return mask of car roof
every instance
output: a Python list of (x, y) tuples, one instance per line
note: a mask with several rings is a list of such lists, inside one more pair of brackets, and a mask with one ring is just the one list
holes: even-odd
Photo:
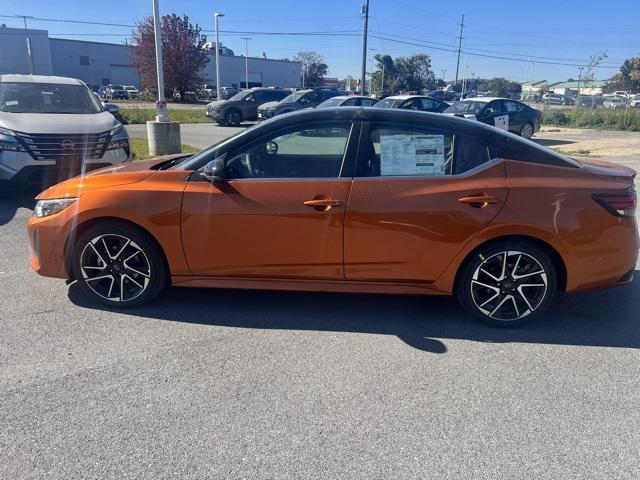
[(344, 99), (344, 100), (349, 99), (354, 99), (358, 98), (365, 99), (363, 98), (375, 100), (370, 97), (359, 95), (340, 95), (338, 96), (334, 96), (327, 100)]
[[(471, 101), (483, 102), (487, 103), (496, 100), (513, 100), (505, 97), (472, 97), (474, 98), (469, 98), (461, 100), (460, 102), (473, 102)], [(514, 100), (512, 101), (516, 101), (518, 100)]]
[(82, 85), (84, 84), (81, 80), (74, 78), (58, 76), (34, 75), (8, 74), (2, 74), (0, 77), (0, 82), (25, 83), (44, 83), (59, 84)]

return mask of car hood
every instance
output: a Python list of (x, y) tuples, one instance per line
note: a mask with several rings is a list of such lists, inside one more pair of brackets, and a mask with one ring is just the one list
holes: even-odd
[(57, 184), (40, 193), (36, 198), (37, 200), (46, 199), (72, 197), (80, 196), (84, 192), (140, 182), (153, 175), (162, 164), (178, 158), (190, 156), (191, 154), (183, 154), (167, 155), (150, 160), (133, 162), (122, 165), (102, 168), (70, 179)]
[(217, 101), (213, 101), (207, 104), (207, 107), (211, 108), (215, 108), (219, 107), (223, 105), (227, 105), (229, 102), (225, 100), (215, 100)]
[(260, 110), (265, 110), (276, 107), (281, 103), (277, 101), (271, 101), (261, 104), (259, 107)]
[(102, 112), (94, 114), (49, 114), (15, 113), (0, 112), (0, 126), (12, 130), (25, 133), (36, 134), (83, 134), (100, 133), (111, 129), (119, 123), (110, 112)]

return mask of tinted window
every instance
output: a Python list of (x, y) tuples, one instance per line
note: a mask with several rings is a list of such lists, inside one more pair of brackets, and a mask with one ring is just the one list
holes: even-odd
[(512, 101), (504, 101), (504, 103), (507, 112), (512, 113), (522, 110), (523, 106), (522, 104)]
[(453, 104), (446, 109), (444, 113), (457, 113), (476, 114), (480, 112), (485, 106), (487, 102), (469, 101), (462, 101)]
[(377, 103), (375, 99), (368, 98), (364, 98), (362, 99), (361, 100), (361, 106), (366, 106), (366, 107), (375, 105)]
[(482, 113), (488, 115), (498, 114), (504, 112), (504, 109), (501, 101), (492, 101), (487, 105), (485, 109)]
[(489, 150), (485, 144), (465, 135), (419, 127), (384, 125), (372, 125), (364, 145), (364, 153), (358, 166), (358, 176), (439, 176), (463, 173), (490, 160)]
[[(340, 105), (343, 100), (342, 98), (337, 97), (333, 97), (333, 98), (326, 100), (319, 105), (318, 104), (318, 108), (335, 107)], [(351, 99), (344, 102), (344, 106), (349, 104), (348, 102), (353, 99)]]
[(350, 123), (341, 122), (311, 126), (301, 126), (291, 127), (268, 136), (255, 143), (232, 154), (227, 161), (227, 170), (226, 174), (228, 178), (310, 178), (339, 177), (350, 128)]
[(305, 95), (300, 99), (300, 103), (317, 103), (322, 102), (323, 98), (320, 92), (318, 92), (312, 91), (314, 92), (310, 92)]
[(433, 110), (437, 108), (438, 103), (433, 101), (433, 100), (425, 98), (421, 98), (423, 99), (420, 99), (421, 106), (423, 110)]

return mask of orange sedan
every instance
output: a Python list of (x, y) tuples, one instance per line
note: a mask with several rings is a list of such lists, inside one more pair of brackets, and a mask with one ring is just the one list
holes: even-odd
[(28, 229), (32, 248), (31, 267), (42, 275), (73, 280), (87, 297), (112, 307), (135, 307), (149, 302), (169, 284), (177, 286), (432, 295), (456, 295), (467, 312), (493, 324), (513, 325), (540, 315), (557, 295), (631, 283), (639, 249), (633, 170), (609, 162), (579, 162), (490, 126), (458, 118), (418, 112), (346, 107), (304, 111), (268, 120), (193, 156), (181, 155), (100, 170), (59, 184), (41, 193)]

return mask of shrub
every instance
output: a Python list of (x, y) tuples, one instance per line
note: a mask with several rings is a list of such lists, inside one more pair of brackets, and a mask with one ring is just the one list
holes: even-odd
[(569, 108), (567, 109), (550, 109), (542, 111), (542, 123), (545, 125), (552, 125), (572, 127), (632, 131), (640, 131), (640, 110), (631, 108), (618, 110), (600, 108), (596, 109), (582, 108)]
[[(115, 116), (122, 124), (144, 124), (148, 121), (155, 120), (155, 109), (122, 108)], [(204, 123), (209, 122), (204, 112), (204, 109), (168, 109), (168, 115), (171, 120), (181, 123)]]

